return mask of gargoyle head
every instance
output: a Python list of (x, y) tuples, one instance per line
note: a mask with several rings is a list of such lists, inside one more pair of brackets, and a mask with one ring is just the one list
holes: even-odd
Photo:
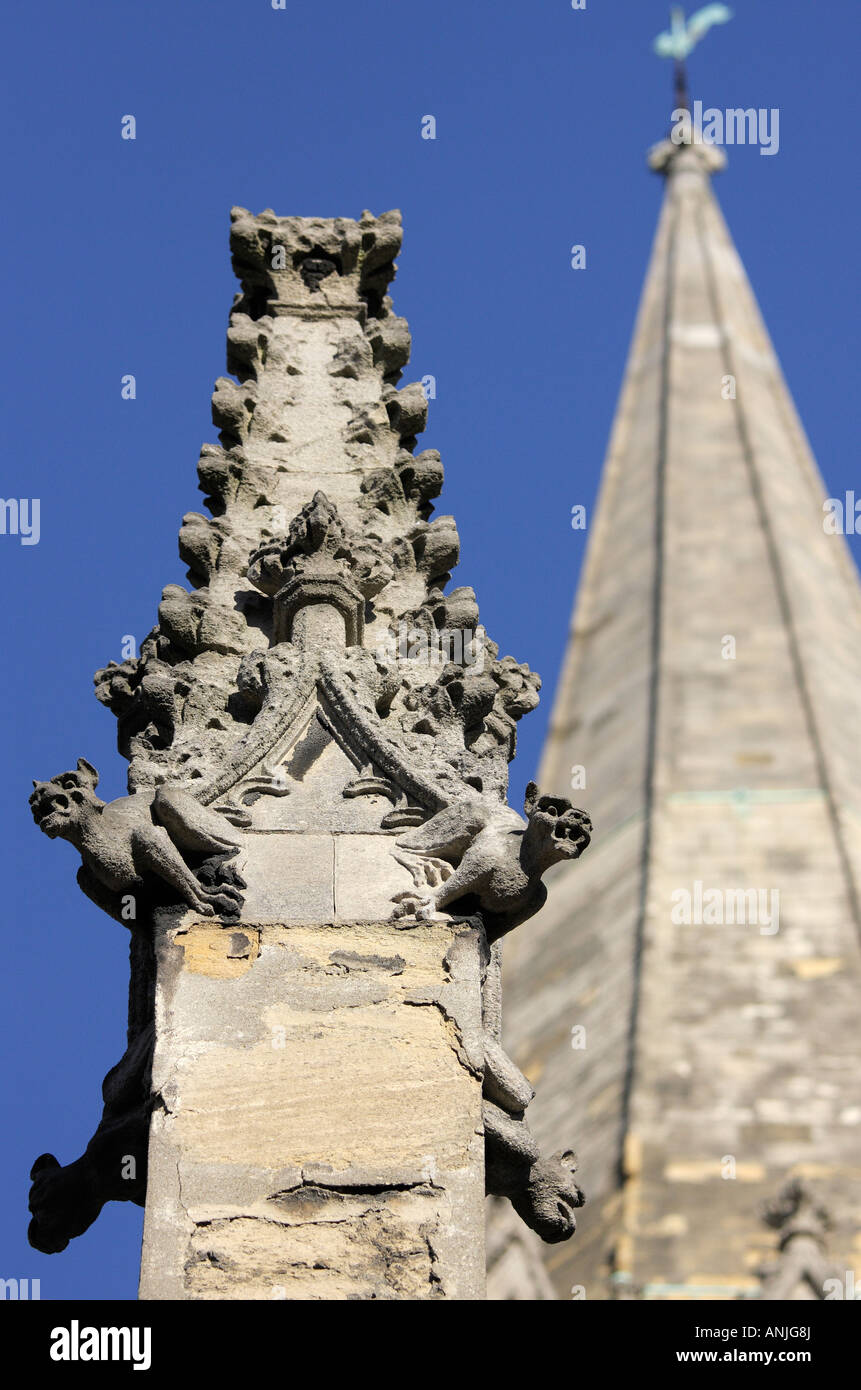
[(524, 1221), (547, 1243), (557, 1243), (568, 1239), (576, 1229), (575, 1210), (583, 1205), (585, 1198), (574, 1177), (577, 1167), (577, 1157), (571, 1150), (554, 1154), (550, 1159), (540, 1159), (533, 1165), (525, 1191), (512, 1197), (512, 1204)]
[(103, 804), (94, 792), (99, 780), (97, 770), (83, 758), (77, 761), (77, 770), (60, 773), (48, 782), (33, 782), (34, 790), (29, 799), (34, 819), (39, 828), (52, 839), (59, 837), (75, 841), (77, 828), (85, 813), (99, 807)]
[(526, 790), (524, 809), (528, 822), (527, 836), (532, 854), (547, 867), (562, 860), (578, 858), (588, 846), (591, 840), (592, 826), (589, 816), (575, 807), (565, 798), (540, 795), (536, 783), (530, 782)]

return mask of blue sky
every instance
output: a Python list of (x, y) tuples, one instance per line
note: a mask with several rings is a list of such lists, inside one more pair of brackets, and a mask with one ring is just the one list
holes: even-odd
[[(392, 295), (413, 329), (414, 355), (403, 381), (434, 374), (438, 385), (423, 446), (441, 449), (448, 482), (437, 510), (457, 516), (463, 551), (455, 582), (475, 587), (490, 636), (545, 677), (542, 707), (523, 723), (512, 789), (518, 799), (538, 760), (585, 540), (569, 523), (572, 504), (592, 506), (662, 188), (645, 167), (645, 148), (666, 133), (671, 105), (669, 65), (650, 55), (650, 41), (668, 18), (663, 0), (591, 0), (576, 12), (567, 0), (298, 4), (274, 11), (269, 0), (155, 0), (75, 6), (51, 0), (10, 10), (5, 23), (10, 66), (3, 96), (6, 297), (2, 496), (41, 499), (40, 544), (0, 535), (6, 770), (2, 781), (7, 914), (2, 999), (4, 1116), (0, 1277), (40, 1278), (43, 1298), (134, 1298), (141, 1222), (138, 1208), (115, 1205), (61, 1256), (42, 1257), (26, 1245), (28, 1166), (46, 1148), (66, 1163), (81, 1153), (100, 1115), (100, 1079), (124, 1050), (127, 936), (78, 892), (73, 849), (38, 835), (26, 806), (31, 777), (49, 777), (85, 756), (101, 770), (103, 796), (123, 794), (126, 764), (115, 751), (115, 719), (92, 696), (92, 673), (152, 627), (162, 586), (185, 580), (175, 541), (182, 513), (203, 508), (194, 473), (200, 444), (215, 438), (208, 406), (214, 378), (224, 373), (225, 328), (234, 287), (228, 256), (229, 206), (321, 217), (402, 208), (406, 238)], [(857, 69), (861, 14), (855, 0), (735, 0), (735, 22), (712, 33), (691, 61), (692, 94), (709, 105), (780, 108), (780, 150), (774, 158), (736, 147), (717, 188), (832, 495), (859, 486)], [(136, 375), (137, 400), (121, 400), (120, 377)], [(570, 269), (570, 246), (587, 247), (587, 269)], [(135, 114), (137, 140), (119, 138), (123, 115)], [(425, 114), (437, 117), (437, 140), (420, 139)]]

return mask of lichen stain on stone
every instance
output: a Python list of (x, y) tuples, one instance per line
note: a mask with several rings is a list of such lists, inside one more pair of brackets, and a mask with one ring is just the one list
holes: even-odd
[(248, 972), (260, 953), (260, 932), (258, 928), (226, 929), (217, 923), (195, 923), (186, 931), (177, 934), (176, 943), (184, 952), (184, 968), (191, 973), (218, 979), (235, 979)]
[(827, 977), (842, 970), (845, 963), (842, 958), (812, 958), (808, 957), (789, 961), (789, 967), (799, 979), (804, 981), (815, 980)]

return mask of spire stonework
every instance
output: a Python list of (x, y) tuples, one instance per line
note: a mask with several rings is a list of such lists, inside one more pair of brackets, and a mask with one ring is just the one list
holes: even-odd
[(649, 162), (666, 180), (665, 197), (591, 528), (584, 568), (540, 771), (541, 784), (564, 793), (576, 765), (586, 768), (585, 792), (596, 827), (596, 845), (576, 874), (562, 867), (551, 878), (551, 898), (525, 949), (515, 940), (506, 956), (506, 1046), (540, 1091), (530, 1117), (542, 1144), (576, 1126), (586, 1204), (576, 1247), (549, 1252), (547, 1264), (560, 1298), (582, 1285), (591, 1300), (634, 1287), (645, 1298), (760, 1296), (756, 1271), (768, 1254), (758, 1210), (788, 1178), (809, 1176), (834, 1216), (832, 1263), (851, 1270), (858, 1209), (861, 1049), (856, 1022), (861, 980), (858, 903), (861, 868), (861, 591), (844, 538), (826, 525), (825, 491), (742, 265), (710, 186), (724, 156), (710, 145), (664, 142)]
[(90, 763), (35, 786), (31, 802), (37, 825), (79, 850), (81, 889), (132, 932), (129, 1050), (105, 1081), (103, 1119), (84, 1156), (67, 1166), (44, 1154), (33, 1167), (31, 1243), (56, 1252), (90, 1225), (107, 1199), (145, 1203), (141, 1298), (482, 1298), (484, 1183), (549, 1242), (569, 1238), (581, 1199), (569, 1150), (542, 1158), (523, 1118), (533, 1090), (499, 1047), (499, 938), (537, 911), (545, 895), (540, 876), (553, 863), (578, 857), (589, 841), (589, 820), (566, 800), (528, 792), (525, 822), (504, 800), (518, 720), (537, 704), (539, 679), (486, 638), (472, 588), (447, 589), (460, 547), (453, 518), (431, 516), (444, 474), (436, 451), (415, 452), (428, 407), (420, 384), (398, 386), (411, 341), (387, 294), (401, 237), (399, 213), (332, 221), (232, 212), (231, 249), (241, 288), (229, 319), (227, 376), (216, 383), (212, 412), (221, 442), (203, 447), (197, 471), (211, 516), (185, 515), (179, 540), (191, 587), (168, 585), (140, 656), (96, 673), (97, 696), (117, 716), (119, 748), (129, 762), (129, 796), (106, 806)]

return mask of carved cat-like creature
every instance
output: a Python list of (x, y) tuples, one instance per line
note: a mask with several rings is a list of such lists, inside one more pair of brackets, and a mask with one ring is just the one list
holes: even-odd
[[(99, 773), (84, 759), (78, 759), (76, 771), (63, 772), (48, 782), (35, 782), (30, 804), (36, 824), (47, 836), (65, 838), (80, 851), (82, 862), (77, 881), (84, 892), (109, 914), (122, 921), (122, 898), (150, 890), (163, 891), (165, 884), (191, 909), (205, 916), (235, 916), (241, 901), (239, 891), (245, 884), (225, 865), (240, 849), (223, 818), (200, 803), (185, 789), (163, 786), (105, 803), (95, 795)], [(183, 853), (217, 858), (217, 865), (201, 863), (198, 878), (182, 857)]]
[[(425, 888), (396, 895), (397, 914), (429, 919), (448, 906), (479, 913), (490, 944), (539, 911), (548, 894), (540, 878), (555, 863), (579, 857), (590, 843), (592, 828), (589, 817), (566, 799), (540, 795), (535, 782), (528, 785), (525, 799), (526, 822), (508, 806), (473, 797), (455, 802), (397, 841), (398, 847), (419, 858), (419, 868), (407, 857), (396, 856)], [(575, 1230), (575, 1212), (585, 1198), (574, 1178), (577, 1157), (568, 1150), (543, 1158), (524, 1115), (533, 1094), (532, 1086), (501, 1048), (486, 1021), (483, 1093), (487, 1192), (509, 1198), (522, 1219), (548, 1243), (568, 1239)]]
[(472, 898), (480, 907), (490, 943), (496, 940), (538, 912), (548, 896), (541, 877), (554, 863), (579, 857), (590, 843), (592, 828), (589, 817), (564, 798), (541, 796), (534, 781), (527, 786), (524, 808), (527, 822), (508, 806), (474, 798), (455, 802), (397, 841), (398, 847), (457, 866), (423, 897), (415, 892), (399, 895), (401, 911), (414, 910), (419, 917), (431, 917), (460, 899)]
[[(226, 822), (183, 788), (159, 787), (106, 803), (95, 795), (99, 774), (85, 759), (78, 760), (76, 771), (63, 772), (48, 782), (36, 782), (29, 802), (38, 827), (51, 838), (65, 838), (77, 848), (83, 860), (77, 876), (80, 887), (99, 907), (131, 929), (132, 973), (128, 1050), (104, 1080), (104, 1116), (82, 1157), (63, 1167), (52, 1154), (41, 1154), (32, 1168), (30, 1243), (45, 1254), (59, 1251), (91, 1225), (107, 1200), (131, 1200), (142, 1205), (145, 1200), (149, 1122), (153, 1102), (151, 1070), (154, 1031), (153, 1016), (154, 963), (146, 913), (154, 904), (177, 899), (205, 917), (217, 914), (225, 921), (237, 920), (242, 903), (240, 889), (245, 886), (228, 861), (240, 850)], [(129, 1159), (134, 1159), (134, 1177), (127, 1172)], [(193, 870), (183, 856), (197, 865)]]
[(584, 1204), (584, 1196), (575, 1179), (577, 1156), (568, 1149), (543, 1158), (527, 1123), (525, 1112), (534, 1094), (531, 1084), (505, 1053), (497, 1040), (486, 1032), (482, 1112), (485, 1135), (485, 1180), (487, 1193), (508, 1198), (523, 1221), (547, 1243), (555, 1243), (569, 1239), (576, 1229), (575, 1210)]

